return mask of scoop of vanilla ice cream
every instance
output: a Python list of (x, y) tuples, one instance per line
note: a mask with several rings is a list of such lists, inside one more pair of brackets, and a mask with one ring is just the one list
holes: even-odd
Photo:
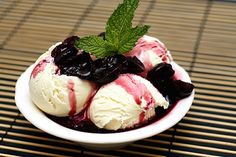
[(147, 80), (139, 76), (131, 74), (124, 74), (119, 76), (119, 78), (112, 82), (108, 84), (103, 86), (98, 90), (91, 103), (88, 112), (91, 120), (97, 127), (109, 130), (115, 130), (129, 128), (142, 124), (155, 115), (155, 107), (159, 106), (163, 106), (164, 108), (168, 108), (168, 103), (165, 99), (151, 83)]
[(60, 75), (60, 71), (58, 67), (54, 64), (53, 59), (51, 56), (51, 52), (56, 45), (61, 43), (57, 43), (50, 48), (47, 52), (40, 56), (38, 60), (36, 61), (34, 69), (33, 69), (29, 83), (29, 86), (31, 98), (34, 103), (39, 108), (43, 111), (51, 115), (60, 117), (77, 114), (78, 113), (85, 108), (86, 104), (88, 100), (91, 96), (95, 89), (95, 85), (89, 81), (83, 80), (73, 76)]
[(143, 63), (145, 67), (145, 71), (141, 74), (144, 78), (149, 70), (150, 70), (156, 65), (162, 62), (165, 62), (170, 63), (172, 60), (171, 54), (170, 53), (162, 42), (156, 38), (145, 35), (139, 39), (135, 46), (130, 52), (125, 55), (130, 56), (135, 56)]

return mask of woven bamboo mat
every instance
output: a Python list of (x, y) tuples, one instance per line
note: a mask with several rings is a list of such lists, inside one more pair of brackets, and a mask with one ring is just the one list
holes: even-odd
[(100, 152), (87, 150), (74, 143), (51, 136), (32, 126), (20, 113), (15, 105), (14, 98), (15, 82), (22, 72), (41, 54), (51, 45), (62, 40), (69, 35), (76, 34), (81, 36), (91, 34), (98, 34), (104, 30), (105, 21), (120, 0), (76, 0), (72, 1), (60, 0), (0, 0), (0, 123), (0, 155), (5, 156), (80, 156), (84, 155), (91, 156), (202, 156), (236, 156), (236, 3), (231, 1), (181, 0), (142, 0), (135, 17), (134, 24), (140, 24), (144, 23), (152, 26), (149, 35), (157, 37), (165, 43), (170, 50), (176, 62), (185, 68), (189, 73), (193, 82), (196, 86), (196, 92), (195, 99), (190, 111), (177, 125), (162, 133), (150, 138), (135, 142), (129, 146), (119, 150)]

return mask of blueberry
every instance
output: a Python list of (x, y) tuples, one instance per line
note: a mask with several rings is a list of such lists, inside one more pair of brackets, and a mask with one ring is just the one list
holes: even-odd
[(135, 74), (143, 72), (145, 68), (143, 63), (135, 56), (133, 57), (126, 57), (126, 61), (124, 63), (122, 67), (122, 73), (131, 73)]
[(174, 70), (173, 70), (171, 65), (166, 63), (161, 63), (157, 65), (152, 69), (148, 72), (147, 77), (148, 80), (162, 93), (162, 95), (166, 96), (167, 94), (168, 89), (167, 84), (171, 81), (174, 74)]
[(122, 64), (125, 60), (122, 55), (113, 55), (115, 56), (111, 56), (95, 60), (93, 64), (93, 69), (92, 80), (100, 84), (105, 84), (111, 82), (117, 78), (121, 72), (122, 68)]
[(100, 32), (102, 33), (98, 34), (98, 36), (103, 38), (104, 41), (105, 39), (105, 32)]
[(75, 42), (75, 41), (81, 39), (77, 36), (73, 36), (66, 38), (63, 42), (62, 44), (70, 46), (74, 46)]
[(60, 67), (62, 75), (63, 74), (70, 76), (76, 76), (80, 78), (86, 79), (90, 79), (91, 78), (92, 66), (92, 60), (89, 54), (85, 52), (84, 52), (80, 54), (72, 57), (65, 62), (63, 66), (62, 64)]
[(167, 110), (168, 109), (165, 109), (162, 107), (159, 106), (155, 108), (155, 113), (157, 118), (162, 118), (165, 114), (166, 116)]
[(180, 80), (175, 80), (173, 79), (174, 71), (171, 65), (166, 63), (160, 63), (151, 70), (148, 72), (147, 79), (161, 92), (163, 96), (168, 96), (169, 100), (173, 103), (177, 101), (190, 95), (191, 94), (194, 87), (194, 85), (190, 83), (184, 82)]
[(168, 89), (167, 93), (170, 100), (174, 102), (186, 97), (188, 97), (192, 93), (194, 86), (193, 84), (181, 81), (182, 80), (173, 80), (168, 83)]
[(54, 57), (54, 61), (56, 65), (60, 65), (64, 62), (70, 58), (74, 56), (78, 53), (78, 51), (74, 46), (75, 41), (80, 39), (78, 38), (80, 37), (74, 36), (70, 36), (72, 37), (69, 37), (62, 42), (63, 43), (55, 47), (51, 53), (51, 56)]
[(52, 56), (54, 57), (54, 61), (56, 65), (60, 65), (64, 63), (62, 62), (64, 62), (71, 57), (76, 55), (78, 52), (78, 50), (74, 47), (68, 47), (67, 45), (61, 44), (59, 45), (55, 48), (54, 48), (52, 52)]

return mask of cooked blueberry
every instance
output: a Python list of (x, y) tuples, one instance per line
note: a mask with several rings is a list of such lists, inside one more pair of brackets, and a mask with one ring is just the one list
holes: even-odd
[(63, 42), (62, 44), (72, 46), (74, 46), (76, 40), (79, 40), (79, 37), (77, 36), (73, 36), (66, 38)]
[(90, 64), (92, 63), (92, 60), (90, 54), (85, 52), (83, 52), (79, 54), (74, 57), (72, 61), (71, 61), (73, 65), (77, 65), (80, 66), (85, 63)]
[(147, 78), (151, 78), (160, 79), (165, 80), (163, 79), (167, 80), (171, 79), (174, 74), (174, 70), (172, 68), (171, 64), (168, 64), (163, 62), (157, 65), (148, 72)]
[(181, 81), (182, 80), (174, 80), (170, 82), (169, 81), (168, 88), (168, 92), (167, 92), (169, 99), (171, 99), (173, 101), (177, 101), (183, 98), (188, 97), (192, 93), (194, 86), (193, 84)]
[(144, 66), (142, 62), (135, 56), (133, 57), (126, 57), (126, 61), (124, 65), (123, 63), (122, 69), (122, 73), (133, 73), (135, 74), (143, 72), (145, 67)]
[(85, 79), (89, 77), (91, 73), (91, 71), (86, 69), (87, 70), (83, 69), (78, 68), (80, 67), (75, 66), (71, 66), (69, 67), (64, 67), (61, 69), (61, 73), (66, 75), (69, 76), (77, 76), (81, 78), (85, 78)]
[(166, 96), (168, 88), (167, 89), (167, 84), (171, 81), (174, 74), (174, 70), (173, 70), (171, 65), (166, 63), (161, 63), (159, 64), (149, 71), (147, 75), (147, 79), (160, 91), (164, 96)]
[(78, 51), (74, 46), (75, 41), (80, 39), (78, 38), (80, 37), (74, 36), (70, 36), (72, 37), (69, 37), (62, 42), (63, 43), (55, 47), (51, 53), (51, 56), (54, 57), (54, 61), (56, 65), (60, 65), (68, 59), (76, 55)]
[(60, 48), (61, 48), (63, 44), (59, 44), (61, 45), (58, 45), (52, 50), (51, 55), (53, 57), (55, 57), (60, 50)]
[(98, 36), (103, 38), (104, 41), (105, 39), (105, 32), (100, 32), (102, 33), (98, 34)]
[(94, 67), (93, 73), (92, 75), (92, 79), (93, 81), (101, 84), (105, 84), (110, 82), (114, 80), (118, 77), (121, 72), (122, 67), (123, 59), (122, 55), (116, 55), (112, 56), (95, 60), (93, 65)]
[(85, 52), (84, 52), (80, 54), (72, 57), (65, 62), (61, 67), (60, 65), (61, 71), (61, 73), (70, 76), (77, 76), (81, 78), (88, 79), (90, 79), (92, 71), (92, 60), (89, 54)]
[(54, 61), (56, 65), (64, 64), (62, 63), (71, 57), (74, 56), (78, 53), (78, 50), (74, 47), (68, 47), (68, 45), (61, 44), (59, 45), (53, 49), (52, 54), (53, 58), (54, 56)]
[(159, 106), (155, 108), (156, 117), (161, 118), (167, 113), (167, 109), (165, 109), (162, 107)]

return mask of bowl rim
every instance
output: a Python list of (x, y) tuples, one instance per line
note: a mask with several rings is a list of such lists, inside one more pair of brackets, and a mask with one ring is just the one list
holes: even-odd
[[(178, 123), (185, 115), (191, 107), (194, 97), (194, 89), (189, 97), (180, 100), (177, 103), (169, 113), (159, 120), (140, 128), (122, 132), (112, 133), (91, 133), (79, 131), (67, 128), (58, 124), (50, 119), (41, 111), (34, 105), (30, 98), (29, 88), (28, 84), (29, 80), (34, 64), (27, 68), (25, 72), (21, 74), (16, 83), (15, 94), (15, 101), (18, 108), (25, 118), (35, 126), (40, 129), (50, 134), (64, 139), (81, 143), (92, 144), (115, 144), (122, 143), (131, 142), (139, 140), (153, 136), (166, 130)], [(183, 68), (173, 61), (172, 60), (171, 64), (174, 70), (179, 72), (181, 77), (180, 79), (187, 82), (191, 82), (190, 78), (187, 72)]]

